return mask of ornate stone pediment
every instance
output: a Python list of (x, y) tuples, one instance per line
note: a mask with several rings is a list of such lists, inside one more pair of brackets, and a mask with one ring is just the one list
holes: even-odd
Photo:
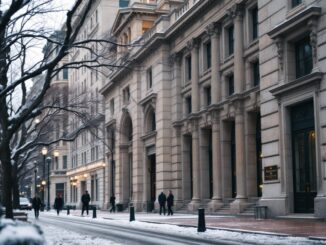
[(152, 93), (148, 95), (143, 99), (139, 102), (143, 107), (143, 110), (146, 111), (146, 107), (147, 109), (150, 105), (155, 111), (156, 105), (157, 94), (156, 93)]

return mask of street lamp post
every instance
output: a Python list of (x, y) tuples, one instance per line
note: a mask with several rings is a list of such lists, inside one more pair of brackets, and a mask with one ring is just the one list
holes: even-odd
[(43, 187), (42, 192), (42, 196), (43, 206), (45, 202), (45, 185), (43, 185), (45, 182), (45, 159), (48, 152), (47, 148), (45, 147), (43, 147), (41, 152), (43, 156), (43, 179), (42, 183)]
[(36, 165), (37, 167), (37, 163), (35, 160), (34, 165), (35, 163), (34, 176), (34, 196), (36, 196), (37, 192), (37, 169)]
[(48, 167), (48, 179), (47, 188), (48, 196), (47, 196), (48, 198), (47, 205), (48, 203), (47, 207), (47, 211), (51, 210), (50, 209), (50, 169), (51, 157), (47, 157), (46, 159)]

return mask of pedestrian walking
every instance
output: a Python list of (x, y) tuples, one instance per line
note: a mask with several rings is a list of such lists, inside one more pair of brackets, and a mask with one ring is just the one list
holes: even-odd
[(32, 199), (32, 207), (34, 210), (35, 218), (38, 219), (39, 215), (40, 208), (43, 206), (41, 205), (43, 205), (41, 200), (38, 195), (34, 195), (36, 196)]
[(91, 199), (91, 198), (87, 190), (86, 190), (84, 194), (83, 194), (81, 199), (82, 203), (82, 213), (81, 215), (83, 216), (85, 209), (88, 216), (89, 212), (89, 203)]
[(169, 194), (167, 198), (167, 204), (168, 212), (168, 216), (171, 215), (173, 215), (173, 211), (172, 208), (174, 201), (174, 195), (173, 195), (171, 190), (170, 189)]
[(55, 210), (56, 208), (57, 214), (58, 216), (63, 207), (63, 199), (59, 193), (55, 199), (54, 206)]
[(162, 213), (162, 209), (165, 216), (166, 212), (166, 207), (165, 209), (166, 201), (166, 194), (165, 196), (164, 192), (160, 192), (162, 193), (158, 196), (158, 199), (160, 207), (160, 216)]
[(114, 195), (113, 194), (110, 198), (110, 202), (111, 206), (110, 213), (113, 212), (115, 212), (115, 199), (116, 199)]

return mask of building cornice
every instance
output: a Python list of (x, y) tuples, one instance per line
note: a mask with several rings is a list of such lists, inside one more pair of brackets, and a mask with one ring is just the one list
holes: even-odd
[(316, 6), (311, 6), (293, 16), (287, 19), (281, 23), (271, 30), (268, 34), (272, 39), (275, 39), (284, 35), (288, 32), (289, 32), (295, 29), (295, 28), (299, 28), (307, 22), (307, 20), (319, 17), (321, 14), (321, 8)]
[(99, 162), (92, 163), (82, 166), (76, 168), (69, 171), (67, 171), (66, 176), (70, 176), (77, 175), (91, 171), (103, 168), (105, 167), (105, 165), (104, 161), (97, 161)]

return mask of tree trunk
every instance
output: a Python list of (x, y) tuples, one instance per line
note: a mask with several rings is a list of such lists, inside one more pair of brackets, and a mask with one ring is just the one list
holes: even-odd
[(5, 145), (4, 149), (0, 149), (1, 154), (0, 155), (0, 160), (2, 164), (3, 174), (3, 199), (4, 203), (3, 203), (6, 209), (6, 218), (11, 219), (13, 218), (12, 196), (12, 169), (9, 144)]
[(15, 209), (19, 209), (20, 205), (19, 200), (19, 181), (17, 175), (17, 168), (16, 163), (12, 168), (12, 181), (13, 197), (13, 208)]

